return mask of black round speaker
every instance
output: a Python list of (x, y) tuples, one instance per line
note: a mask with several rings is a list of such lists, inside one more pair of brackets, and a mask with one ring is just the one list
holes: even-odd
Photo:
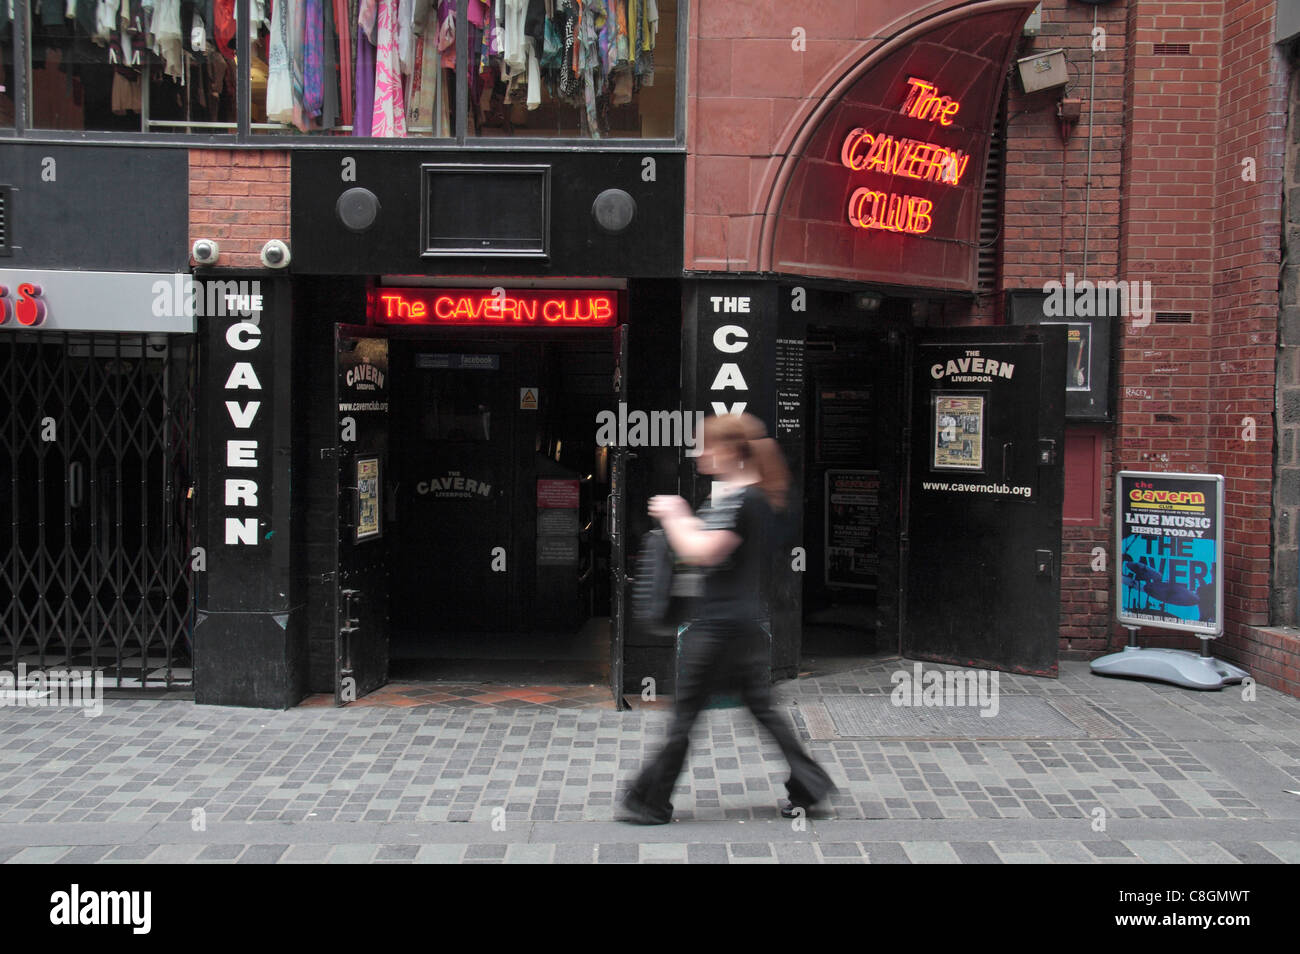
[(592, 208), (593, 218), (601, 229), (610, 234), (617, 234), (627, 230), (634, 218), (637, 206), (631, 195), (620, 189), (613, 188), (602, 191), (595, 199)]
[(345, 227), (355, 232), (364, 232), (374, 224), (380, 209), (380, 204), (375, 194), (366, 188), (354, 187), (341, 194), (336, 204), (336, 215)]

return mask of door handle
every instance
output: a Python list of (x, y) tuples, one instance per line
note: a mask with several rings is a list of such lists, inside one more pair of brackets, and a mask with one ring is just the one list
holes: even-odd
[(1008, 458), (1011, 453), (1014, 446), (1014, 442), (1005, 442), (1002, 446), (1002, 477), (1005, 481), (1008, 473)]
[(616, 498), (616, 494), (611, 493), (607, 496), (606, 509), (606, 535), (612, 544), (617, 543), (617, 521), (615, 516)]

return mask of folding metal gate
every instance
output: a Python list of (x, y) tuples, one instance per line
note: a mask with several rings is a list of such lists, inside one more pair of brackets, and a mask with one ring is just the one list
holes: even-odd
[(107, 688), (174, 688), (192, 685), (193, 574), (191, 563), (193, 496), (191, 486), (196, 359), (193, 336), (97, 335), (49, 332), (0, 335), (0, 442), (0, 494), (6, 495), (0, 529), (0, 668), (96, 669)]

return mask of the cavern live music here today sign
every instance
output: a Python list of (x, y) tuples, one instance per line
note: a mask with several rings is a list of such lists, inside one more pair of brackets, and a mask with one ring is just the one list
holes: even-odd
[(1127, 472), (1118, 473), (1117, 541), (1118, 617), (1121, 624), (1175, 629), (1205, 635), (1222, 633), (1223, 477), (1216, 475)]

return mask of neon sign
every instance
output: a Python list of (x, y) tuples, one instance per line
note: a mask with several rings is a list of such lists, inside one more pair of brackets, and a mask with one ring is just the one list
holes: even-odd
[(12, 316), (21, 325), (30, 327), (42, 325), (47, 315), (47, 305), (42, 299), (43, 291), (40, 285), (29, 283), (22, 283), (17, 286), (18, 299), (12, 303), (9, 299), (9, 288), (0, 285), (0, 324), (7, 324)]
[(600, 327), (616, 325), (618, 312), (615, 295), (609, 292), (496, 289), (379, 288), (373, 296), (372, 315), (377, 323), (395, 325), (468, 325), (502, 327)]
[[(847, 134), (841, 149), (841, 163), (850, 170), (880, 172), (894, 176), (958, 186), (967, 168), (970, 156), (963, 151), (924, 141), (871, 132), (858, 126)], [(854, 190), (849, 200), (847, 212), (849, 223), (857, 228), (885, 230), (917, 235), (925, 234), (933, 225), (933, 201), (919, 197), (862, 187)], [(941, 94), (934, 84), (909, 76), (907, 94), (899, 111), (902, 115), (949, 127), (960, 108), (959, 101)]]

